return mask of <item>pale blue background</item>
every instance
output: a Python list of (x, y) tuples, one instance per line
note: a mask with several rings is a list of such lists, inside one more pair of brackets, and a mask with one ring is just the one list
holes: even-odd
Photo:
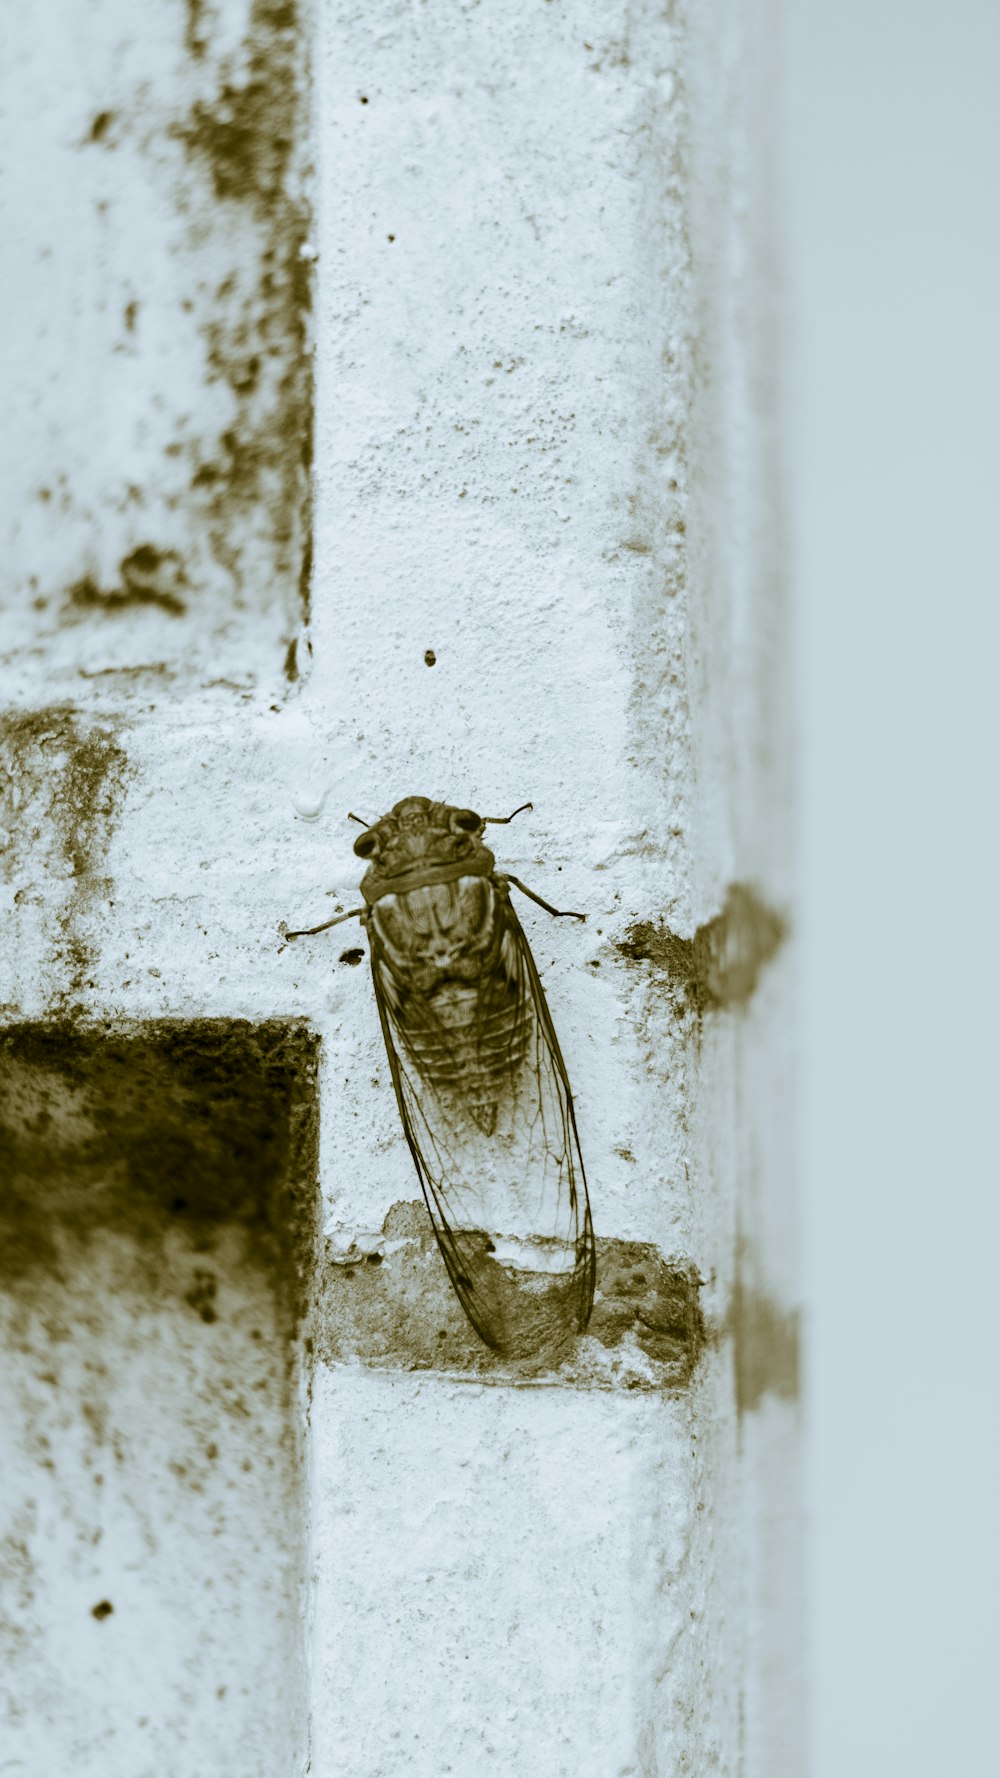
[(788, 0), (786, 156), (793, 359), (789, 399), (802, 743), (803, 1069), (801, 1119), (811, 1380), (809, 1472), (814, 1778), (995, 1778), (1000, 1772), (998, 1364), (1000, 907), (1000, 632), (997, 559), (1000, 552), (1000, 0)]

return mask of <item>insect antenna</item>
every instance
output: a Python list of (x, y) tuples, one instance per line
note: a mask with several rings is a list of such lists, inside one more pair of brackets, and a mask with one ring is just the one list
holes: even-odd
[(530, 801), (518, 807), (509, 815), (505, 817), (482, 817), (484, 824), (507, 824), (513, 820), (515, 816), (524, 811), (533, 809), (533, 805)]
[(371, 824), (359, 817), (354, 813), (348, 812), (347, 818), (357, 823), (367, 829)]

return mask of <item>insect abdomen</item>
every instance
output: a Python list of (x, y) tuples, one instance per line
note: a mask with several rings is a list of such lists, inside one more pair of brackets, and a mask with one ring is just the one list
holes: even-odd
[(490, 881), (478, 877), (429, 886), (380, 901), (372, 912), (384, 945), (384, 955), (400, 995), (398, 1013), (401, 1035), (424, 1086), (466, 1106), (478, 1126), (488, 1134), (494, 1129), (498, 1102), (511, 1085), (525, 1059), (531, 1028), (530, 1011), (504, 967), (500, 906)]
[(524, 1062), (529, 1033), (529, 1021), (505, 981), (500, 1001), (489, 995), (489, 1010), (483, 1011), (481, 985), (446, 984), (429, 1000), (441, 1028), (440, 1034), (431, 1027), (421, 1027), (413, 1032), (409, 1050), (425, 1084), (467, 1105), (477, 1125), (489, 1135), (495, 1126), (497, 1106)]

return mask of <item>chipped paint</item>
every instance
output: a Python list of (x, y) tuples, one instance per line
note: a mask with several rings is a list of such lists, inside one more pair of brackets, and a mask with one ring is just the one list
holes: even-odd
[(667, 1262), (651, 1243), (599, 1239), (596, 1296), (588, 1330), (558, 1359), (507, 1361), (492, 1352), (473, 1334), (453, 1294), (422, 1202), (395, 1204), (378, 1236), (354, 1238), (345, 1248), (328, 1241), (320, 1261), (316, 1352), (325, 1363), (360, 1362), (376, 1367), (436, 1371), (494, 1384), (545, 1383), (568, 1388), (682, 1390), (690, 1385), (707, 1340), (706, 1323), (699, 1301), (699, 1277), (691, 1265)]
[(786, 935), (785, 920), (745, 885), (732, 885), (721, 913), (701, 926), (692, 937), (683, 937), (658, 922), (636, 921), (615, 948), (629, 964), (649, 964), (657, 976), (664, 978), (682, 1005), (700, 1018), (707, 1011), (737, 1008), (746, 1004), (754, 992), (763, 968), (776, 954)]

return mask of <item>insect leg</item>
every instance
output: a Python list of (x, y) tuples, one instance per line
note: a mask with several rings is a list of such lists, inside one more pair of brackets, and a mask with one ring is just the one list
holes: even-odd
[(297, 931), (286, 932), (282, 935), (287, 939), (292, 939), (303, 936), (312, 936), (357, 916), (363, 915), (367, 910), (366, 908), (358, 908), (332, 918), (314, 928)]
[(532, 891), (516, 877), (512, 875), (506, 875), (505, 880), (516, 887), (531, 900), (555, 917), (571, 917), (582, 921), (586, 919), (586, 914), (569, 910), (559, 910)]
[(514, 819), (516, 815), (524, 811), (533, 809), (533, 803), (527, 802), (521, 805), (506, 817), (482, 817), (484, 824), (507, 824)]

